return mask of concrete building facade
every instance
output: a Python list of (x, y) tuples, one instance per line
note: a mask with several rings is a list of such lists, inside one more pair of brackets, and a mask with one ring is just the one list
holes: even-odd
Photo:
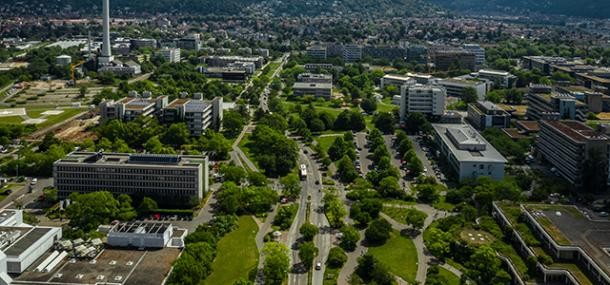
[(488, 128), (506, 128), (510, 127), (510, 114), (496, 105), (489, 101), (480, 101), (468, 105), (468, 115), (467, 119), (475, 128), (482, 131)]
[(482, 176), (490, 177), (495, 180), (500, 180), (504, 178), (504, 170), (507, 160), (472, 127), (464, 124), (433, 124), (435, 135), (435, 140), (439, 148), (441, 155), (453, 170), (459, 180), (470, 179), (475, 179)]
[(108, 191), (114, 194), (123, 194), (152, 197), (163, 203), (179, 206), (189, 206), (200, 201), (208, 189), (209, 164), (207, 156), (188, 156), (116, 153), (73, 152), (53, 164), (54, 187), (58, 190), (59, 198), (66, 198), (72, 193), (86, 193), (98, 191)]
[(443, 115), (446, 105), (446, 91), (442, 86), (431, 85), (411, 84), (413, 85), (405, 85), (401, 86), (400, 115), (400, 121), (403, 123), (408, 113), (420, 113), (437, 116)]
[(592, 150), (600, 151), (605, 167), (606, 179), (608, 182), (608, 158), (610, 142), (610, 138), (600, 132), (593, 129), (581, 122), (575, 121), (550, 121), (542, 120), (540, 123), (540, 130), (536, 144), (537, 153), (542, 158), (550, 163), (556, 170), (558, 174), (577, 187), (583, 186), (583, 170), (585, 161)]

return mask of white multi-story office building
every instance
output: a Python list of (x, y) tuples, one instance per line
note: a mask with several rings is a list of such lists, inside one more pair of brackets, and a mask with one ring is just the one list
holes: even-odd
[(299, 82), (314, 83), (332, 83), (333, 78), (331, 74), (320, 74), (306, 73), (302, 73), (297, 76), (297, 81)]
[(447, 92), (447, 96), (450, 96), (462, 98), (465, 93), (467, 89), (471, 88), (475, 90), (478, 100), (484, 100), (487, 92), (487, 84), (481, 81), (461, 79), (457, 78), (447, 79), (439, 80), (438, 84), (444, 87)]
[(108, 191), (114, 194), (125, 194), (143, 197), (151, 197), (160, 202), (176, 206), (189, 206), (198, 203), (208, 189), (208, 170), (209, 164), (207, 156), (189, 156), (137, 154), (90, 152), (74, 152), (53, 163), (54, 188), (58, 189), (58, 197), (65, 198), (74, 192), (87, 193), (98, 191)]
[(473, 75), (478, 78), (488, 80), (492, 83), (494, 87), (499, 88), (511, 88), (515, 86), (517, 79), (517, 77), (508, 72), (504, 71), (491, 70), (487, 69), (482, 69)]
[(444, 114), (446, 102), (446, 92), (444, 88), (440, 86), (413, 84), (411, 85), (403, 85), (401, 88), (400, 113), (400, 122), (404, 121), (408, 113), (421, 113), (439, 116)]
[(435, 131), (435, 139), (442, 156), (447, 160), (448, 164), (455, 172), (459, 180), (470, 179), (475, 179), (482, 176), (490, 177), (495, 180), (500, 180), (504, 178), (504, 170), (507, 160), (472, 127), (465, 124), (432, 124)]
[(332, 95), (332, 84), (326, 83), (314, 83), (300, 82), (296, 82), (293, 86), (293, 91), (294, 95), (298, 96), (302, 96), (309, 95), (316, 97), (321, 97), (326, 99), (330, 99)]
[(181, 58), (181, 52), (179, 48), (165, 48), (161, 50), (161, 54), (166, 61), (170, 63), (176, 63), (180, 62)]

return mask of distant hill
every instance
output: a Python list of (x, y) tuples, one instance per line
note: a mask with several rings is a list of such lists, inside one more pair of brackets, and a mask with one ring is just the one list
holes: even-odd
[[(170, 13), (200, 15), (236, 15), (248, 8), (258, 8), (262, 7), (276, 15), (288, 15), (292, 16), (305, 15), (319, 15), (323, 13), (360, 13), (364, 15), (405, 16), (421, 14), (429, 12), (435, 8), (424, 0), (262, 0), (146, 0), (111, 0), (112, 14), (117, 15)], [(12, 11), (43, 12), (51, 13), (55, 12), (87, 14), (96, 14), (97, 10), (101, 10), (102, 0), (30, 0), (14, 2), (16, 0), (0, 0), (0, 6), (5, 7)], [(114, 9), (120, 7), (120, 12)]]
[(529, 11), (547, 14), (559, 14), (563, 15), (596, 18), (610, 18), (610, 0), (427, 0), (431, 3), (436, 4), (446, 9), (451, 10), (478, 12), (518, 12)]

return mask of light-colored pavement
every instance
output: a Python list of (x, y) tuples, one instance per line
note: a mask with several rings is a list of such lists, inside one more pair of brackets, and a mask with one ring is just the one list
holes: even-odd
[(232, 146), (232, 152), (231, 157), (237, 165), (241, 165), (243, 168), (243, 163), (245, 163), (248, 169), (252, 171), (258, 172), (259, 171), (256, 165), (247, 157), (243, 151), (239, 146), (239, 144), (245, 135), (247, 133), (251, 132), (253, 128), (253, 123), (250, 123), (244, 127), (242, 131), (234, 142)]
[(257, 274), (255, 284), (260, 284), (260, 285), (264, 284), (264, 276), (263, 272), (264, 260), (264, 256), (262, 252), (264, 245), (264, 238), (267, 233), (271, 230), (273, 220), (274, 220), (278, 210), (279, 206), (276, 205), (271, 213), (268, 215), (263, 223), (258, 222), (258, 219), (254, 219), (257, 221), (259, 227), (259, 231), (258, 231), (255, 239), (257, 247), (259, 254), (259, 260), (257, 270)]
[(358, 241), (357, 246), (355, 250), (351, 252), (346, 252), (347, 256), (347, 260), (343, 266), (341, 270), (337, 279), (338, 285), (346, 285), (351, 283), (349, 281), (351, 276), (354, 272), (358, 264), (358, 258), (365, 254), (369, 248), (364, 247), (362, 243), (364, 239), (364, 230), (359, 232), (360, 236), (360, 240)]

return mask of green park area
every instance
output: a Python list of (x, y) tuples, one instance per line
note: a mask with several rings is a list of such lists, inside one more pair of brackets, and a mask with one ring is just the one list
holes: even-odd
[(248, 216), (241, 216), (238, 221), (239, 227), (225, 236), (218, 242), (217, 249), (217, 256), (212, 265), (213, 272), (203, 283), (212, 285), (219, 284), (231, 284), (241, 279), (247, 280), (253, 270), (255, 270), (258, 264), (258, 258), (259, 254), (256, 245), (255, 239), (258, 228), (252, 217)]
[(443, 277), (447, 281), (446, 285), (459, 285), (460, 283), (460, 278), (448, 270), (441, 267), (439, 267), (439, 275)]
[[(85, 108), (69, 108), (61, 109), (62, 113), (55, 115), (43, 115), (43, 113), (47, 111), (58, 110), (51, 106), (45, 107), (36, 106), (34, 107), (25, 107), (28, 118), (34, 119), (43, 118), (44, 116), (45, 121), (39, 124), (36, 124), (37, 129), (43, 129), (49, 127), (66, 120), (86, 110)], [(19, 116), (11, 116), (9, 117), (0, 117), (0, 124), (20, 124), (25, 120)]]
[(342, 134), (337, 134), (335, 135), (328, 135), (317, 137), (316, 136), (315, 140), (325, 152), (328, 152), (328, 150), (330, 147), (338, 137), (342, 137), (344, 135)]
[(414, 284), (418, 266), (418, 258), (414, 243), (411, 239), (400, 235), (399, 231), (392, 231), (390, 238), (384, 245), (377, 247), (372, 247), (367, 251), (372, 255), (389, 269), (390, 272), (398, 276), (411, 284)]

